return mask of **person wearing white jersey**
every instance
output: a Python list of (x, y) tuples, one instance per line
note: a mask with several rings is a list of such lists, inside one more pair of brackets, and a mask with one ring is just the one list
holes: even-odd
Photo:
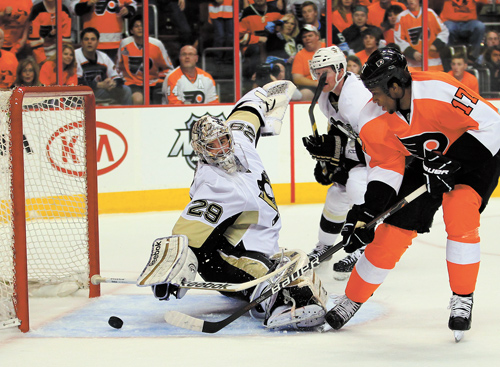
[[(172, 229), (172, 235), (185, 235), (188, 239), (188, 245), (181, 249), (178, 256), (182, 264), (173, 268), (170, 282), (153, 286), (155, 297), (166, 301), (171, 294), (178, 298), (183, 297), (187, 289), (179, 289), (178, 285), (184, 279), (193, 280), (197, 272), (206, 282), (221, 282), (242, 283), (256, 279), (298, 257), (298, 261), (292, 266), (295, 270), (309, 262), (306, 254), (299, 250), (280, 250), (278, 243), (281, 220), (270, 181), (256, 147), (260, 136), (279, 135), (283, 117), (291, 97), (296, 88), (290, 81), (276, 81), (248, 92), (235, 106), (226, 121), (221, 118), (205, 115), (193, 124), (191, 131), (191, 144), (196, 155), (199, 159), (190, 191), (191, 200)], [(299, 329), (319, 326), (324, 322), (325, 306), (327, 295), (315, 273), (311, 270), (287, 287), (252, 310), (251, 317), (264, 319), (264, 325), (269, 328), (293, 327)], [(249, 301), (255, 299), (273, 284), (265, 281), (250, 289), (236, 293), (220, 292), (226, 295)]]
[[(321, 218), (317, 245), (309, 255), (310, 257), (317, 256), (334, 245), (337, 238), (343, 227), (348, 212), (352, 205), (361, 205), (364, 201), (363, 195), (366, 189), (367, 175), (363, 152), (359, 143), (356, 138), (359, 131), (358, 124), (359, 113), (364, 105), (370, 100), (371, 94), (364, 86), (357, 74), (347, 71), (347, 63), (344, 53), (336, 46), (330, 46), (318, 50), (309, 62), (311, 74), (315, 80), (319, 80), (322, 74), (327, 74), (326, 81), (318, 101), (319, 108), (328, 119), (328, 134), (321, 135), (319, 141), (313, 135), (303, 139), (305, 147), (317, 161), (314, 172), (316, 180), (321, 184), (329, 186)], [(343, 259), (334, 264), (335, 279), (342, 280), (347, 278), (364, 250), (361, 248), (349, 254)], [(337, 161), (326, 158), (328, 152), (337, 152)], [(323, 174), (321, 164), (326, 164), (327, 174)]]

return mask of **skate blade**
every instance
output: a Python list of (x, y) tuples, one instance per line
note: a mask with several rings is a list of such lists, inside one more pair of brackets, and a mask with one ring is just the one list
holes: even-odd
[(456, 344), (457, 343), (461, 341), (464, 335), (464, 331), (456, 330), (453, 331), (455, 340)]
[(325, 323), (317, 327), (317, 330), (322, 333), (330, 331), (334, 329), (326, 322)]

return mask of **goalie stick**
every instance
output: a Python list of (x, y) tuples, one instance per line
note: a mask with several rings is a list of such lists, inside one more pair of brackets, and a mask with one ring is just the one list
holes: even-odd
[[(227, 292), (237, 292), (248, 289), (275, 276), (297, 262), (299, 258), (296, 258), (286, 264), (282, 267), (254, 280), (242, 283), (233, 283), (211, 282), (205, 282), (189, 281), (180, 285), (180, 288), (184, 288), (202, 290), (220, 291)], [(137, 285), (137, 280), (113, 277), (104, 277), (98, 274), (96, 274), (91, 277), (92, 284), (97, 285), (103, 283), (128, 284), (133, 284)]]
[[(312, 269), (344, 247), (344, 244), (341, 242), (314, 257), (308, 264), (289, 275), (266, 291), (253, 301), (242, 307), (228, 317), (220, 321), (213, 322), (201, 320), (177, 311), (167, 311), (164, 316), (166, 322), (174, 326), (206, 333), (216, 333), (265, 300), (275, 294), (298, 278), (307, 271)], [(378, 216), (366, 225), (367, 228), (372, 228), (390, 216), (427, 191), (425, 185), (423, 185), (412, 192)]]

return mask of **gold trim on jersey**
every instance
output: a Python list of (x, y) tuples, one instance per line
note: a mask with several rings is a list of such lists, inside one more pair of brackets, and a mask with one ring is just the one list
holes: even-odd
[(200, 248), (206, 241), (214, 229), (214, 228), (208, 225), (198, 221), (194, 220), (188, 220), (182, 217), (180, 217), (174, 226), (172, 232), (173, 235), (184, 235), (188, 236), (189, 242), (189, 246), (195, 248)]
[(250, 225), (258, 223), (259, 215), (259, 211), (245, 211), (240, 214), (233, 225), (228, 228), (224, 234), (229, 243), (235, 246), (240, 242), (243, 236), (246, 232), (250, 226)]
[(244, 121), (250, 123), (254, 126), (256, 132), (259, 130), (260, 126), (260, 121), (259, 117), (256, 113), (258, 112), (254, 113), (244, 110), (241, 110), (233, 112), (228, 119), (228, 124), (229, 126), (231, 121)]
[(339, 222), (337, 223), (343, 222), (346, 220), (346, 216), (345, 214), (341, 215), (335, 215), (328, 211), (324, 208), (322, 214), (325, 218), (332, 222)]
[(264, 276), (270, 269), (262, 263), (257, 260), (253, 258), (246, 257), (244, 256), (239, 258), (231, 255), (227, 255), (220, 251), (219, 252), (221, 258), (232, 266), (233, 266), (256, 278)]

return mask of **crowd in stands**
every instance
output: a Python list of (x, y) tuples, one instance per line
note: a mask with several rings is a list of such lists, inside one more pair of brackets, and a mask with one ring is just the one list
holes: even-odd
[[(148, 83), (150, 104), (180, 104), (233, 102), (234, 70), (240, 70), (240, 66), (233, 66), (234, 37), (239, 37), (242, 93), (272, 80), (291, 79), (299, 88), (293, 100), (308, 101), (312, 99), (317, 83), (310, 75), (308, 63), (315, 51), (329, 42), (338, 45), (348, 57), (348, 69), (359, 74), (363, 64), (375, 49), (386, 46), (398, 48), (404, 53), (412, 70), (421, 70), (423, 61), (422, 0), (332, 0), (332, 14), (327, 18), (325, 0), (239, 0), (239, 34), (234, 34), (233, 0), (149, 0), (150, 11)], [(144, 50), (142, 0), (63, 0), (61, 19), (56, 22), (56, 0), (0, 0), (0, 89), (9, 89), (17, 86), (56, 85), (87, 85), (92, 88), (99, 104), (141, 105), (145, 103), (143, 54)], [(429, 0), (428, 19), (428, 69), (447, 72), (473, 89), (483, 92), (476, 76), (489, 77), (489, 92), (500, 92), (500, 11), (488, 18), (500, 5), (490, 11), (492, 0)], [(61, 56), (57, 55), (57, 30), (61, 29), (63, 45)], [(213, 58), (207, 58), (202, 71), (201, 61), (208, 49), (214, 49)], [(57, 79), (58, 63), (62, 63), (62, 76)]]

